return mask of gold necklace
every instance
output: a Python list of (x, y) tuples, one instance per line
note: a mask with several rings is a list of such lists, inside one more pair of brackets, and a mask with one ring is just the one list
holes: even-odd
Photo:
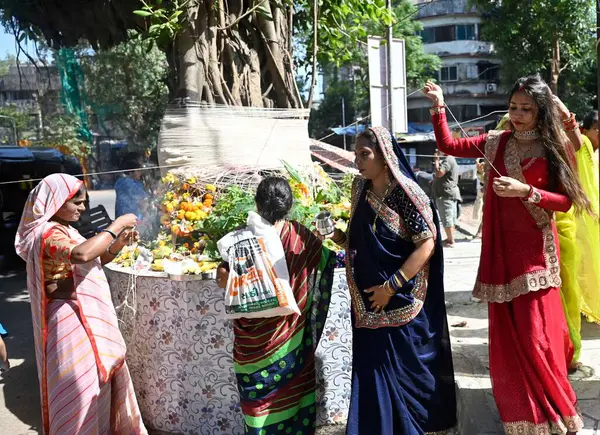
[(536, 142), (532, 142), (529, 146), (525, 147), (525, 151), (523, 151), (523, 147), (521, 147), (521, 145), (517, 143), (519, 157), (521, 162), (523, 160), (528, 157), (528, 155), (536, 144)]
[[(389, 181), (383, 194), (380, 198), (371, 190), (371, 193), (383, 202), (387, 196), (391, 187), (393, 183), (394, 179), (393, 179)], [(375, 216), (374, 221), (372, 225), (372, 229), (375, 234), (376, 229), (376, 225), (378, 217), (377, 212), (375, 212)]]

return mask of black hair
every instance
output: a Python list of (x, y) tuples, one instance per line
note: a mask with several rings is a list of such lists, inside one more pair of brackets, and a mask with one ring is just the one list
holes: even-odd
[(291, 188), (287, 180), (281, 177), (270, 176), (263, 179), (260, 183), (256, 191), (255, 200), (257, 207), (258, 214), (267, 221), (272, 224), (280, 220), (284, 219), (289, 212), (293, 204), (293, 196)]
[(138, 152), (131, 151), (125, 154), (122, 160), (121, 167), (126, 170), (131, 170), (140, 168), (143, 160), (143, 155)]
[(574, 156), (574, 152), (567, 138), (563, 133), (559, 111), (549, 87), (544, 81), (539, 74), (518, 78), (511, 91), (509, 97), (509, 105), (513, 95), (519, 92), (523, 92), (533, 100), (537, 109), (537, 115), (538, 119), (537, 126), (541, 135), (542, 142), (547, 154), (550, 178), (550, 186), (552, 190), (564, 189), (564, 193), (570, 198), (575, 206), (577, 215), (584, 210), (591, 212), (591, 205), (579, 181)]
[(595, 110), (591, 112), (590, 112), (584, 119), (581, 126), (583, 128), (581, 129), (590, 130), (593, 124), (598, 122), (598, 112), (599, 111)]
[(381, 153), (381, 150), (376, 136), (374, 132), (370, 129), (365, 129), (363, 132), (358, 135), (356, 141), (358, 142), (360, 139), (364, 139), (366, 141), (366, 145), (374, 151), (374, 152)]

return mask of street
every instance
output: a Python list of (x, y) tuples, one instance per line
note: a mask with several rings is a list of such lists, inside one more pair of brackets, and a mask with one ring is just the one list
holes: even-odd
[[(449, 322), (451, 334), (457, 386), (461, 435), (501, 434), (502, 430), (491, 391), (487, 354), (487, 305), (471, 300), (471, 290), (475, 279), (481, 243), (462, 241), (454, 248), (445, 250), (446, 264), (445, 281)], [(11, 335), (6, 339), (12, 368), (0, 378), (0, 434), (22, 435), (39, 433), (40, 411), (38, 387), (33, 348), (33, 338), (31, 328), (31, 317), (25, 285), (25, 273), (21, 272), (2, 276), (0, 282), (0, 319)], [(571, 379), (580, 400), (579, 404), (583, 413), (586, 427), (580, 434), (585, 435), (597, 435), (600, 418), (600, 378), (595, 374), (600, 374), (600, 326), (584, 323), (583, 334), (583, 348), (581, 360), (585, 367)], [(336, 426), (319, 429), (319, 435), (330, 435), (342, 433), (344, 428)]]

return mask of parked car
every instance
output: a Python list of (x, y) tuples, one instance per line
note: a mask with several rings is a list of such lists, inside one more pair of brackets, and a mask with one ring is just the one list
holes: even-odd
[(79, 175), (83, 172), (81, 165), (77, 159), (71, 156), (67, 156), (57, 150), (48, 148), (28, 148), (6, 145), (0, 145), (0, 266), (14, 266), (20, 263), (14, 248), (14, 240), (19, 222), (30, 191), (36, 186), (40, 179), (53, 173), (61, 172)]

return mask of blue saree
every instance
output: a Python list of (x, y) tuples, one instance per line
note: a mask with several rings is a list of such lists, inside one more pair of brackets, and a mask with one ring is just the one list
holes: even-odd
[[(368, 181), (358, 177), (353, 184), (352, 212), (348, 235), (347, 272), (352, 301), (353, 341), (353, 369), (351, 401), (346, 435), (413, 435), (451, 433), (456, 423), (456, 406), (453, 370), (444, 298), (443, 273), (443, 257), (438, 218), (433, 204), (417, 184), (406, 158), (389, 132), (382, 128), (373, 128), (384, 156), (397, 184), (383, 201), (370, 193)], [(382, 313), (375, 313), (363, 290), (383, 283), (394, 276), (402, 265), (415, 249), (417, 241), (435, 237), (435, 251), (428, 263), (394, 295)]]

